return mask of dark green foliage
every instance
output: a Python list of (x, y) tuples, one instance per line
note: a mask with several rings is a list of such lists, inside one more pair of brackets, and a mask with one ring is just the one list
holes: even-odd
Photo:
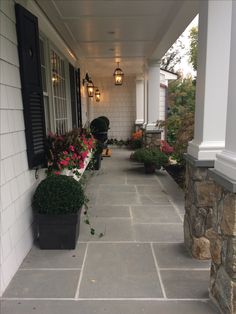
[(32, 206), (35, 211), (41, 214), (69, 214), (78, 212), (78, 211), (86, 201), (86, 198), (81, 184), (71, 177), (62, 175), (53, 175), (48, 177), (40, 183), (35, 192), (33, 199)]
[(141, 148), (137, 150), (136, 150), (132, 156), (133, 160), (144, 163), (145, 164), (152, 164), (159, 168), (168, 164), (168, 159), (167, 155), (166, 155), (157, 148)]
[(90, 127), (92, 134), (94, 134), (102, 132), (106, 132), (108, 131), (108, 127), (107, 124), (103, 118), (97, 118), (95, 119), (91, 122)]
[(99, 119), (103, 119), (106, 123), (107, 125), (108, 130), (109, 128), (110, 122), (108, 118), (105, 116), (100, 116)]

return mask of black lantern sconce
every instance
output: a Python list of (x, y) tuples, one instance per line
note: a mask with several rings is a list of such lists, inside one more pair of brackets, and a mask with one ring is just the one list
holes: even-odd
[(115, 85), (121, 85), (123, 84), (123, 80), (124, 74), (122, 70), (119, 66), (119, 62), (117, 62), (117, 68), (115, 69), (113, 74), (115, 82)]
[(87, 84), (87, 89), (88, 97), (93, 97), (94, 95), (94, 85), (91, 78), (89, 77), (88, 73), (86, 73), (85, 78), (83, 80), (83, 84), (84, 86), (86, 82)]

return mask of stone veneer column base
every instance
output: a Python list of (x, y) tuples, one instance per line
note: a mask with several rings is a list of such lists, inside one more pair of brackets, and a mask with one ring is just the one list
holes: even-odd
[(144, 135), (144, 143), (145, 147), (149, 148), (152, 147), (159, 147), (161, 143), (161, 136), (162, 130), (145, 130)]
[(186, 182), (185, 205), (184, 230), (184, 240), (186, 248), (193, 257), (197, 259), (211, 259), (210, 248), (210, 241), (213, 236), (214, 238), (214, 232), (212, 232), (213, 218), (213, 213), (216, 201), (215, 197), (216, 193), (216, 185), (213, 180), (208, 176), (208, 169), (214, 166), (214, 161), (200, 161), (187, 154), (185, 155), (186, 162)]
[(213, 219), (214, 223), (213, 228), (216, 234), (215, 241), (211, 241), (211, 253), (212, 259), (210, 283), (210, 296), (224, 314), (236, 314), (236, 181), (233, 181), (220, 174), (215, 170), (209, 170), (209, 176), (214, 180), (217, 187), (217, 198), (216, 209), (214, 212)]

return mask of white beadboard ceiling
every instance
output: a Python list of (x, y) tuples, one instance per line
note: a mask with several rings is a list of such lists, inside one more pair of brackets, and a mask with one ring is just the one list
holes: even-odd
[(86, 58), (87, 70), (94, 75), (110, 75), (114, 69), (116, 61), (120, 61), (120, 65), (126, 74), (136, 74), (141, 72), (143, 65), (147, 59), (160, 59), (172, 44), (184, 30), (198, 12), (198, 1), (192, 0), (80, 0), (35, 0), (51, 21), (78, 59)]

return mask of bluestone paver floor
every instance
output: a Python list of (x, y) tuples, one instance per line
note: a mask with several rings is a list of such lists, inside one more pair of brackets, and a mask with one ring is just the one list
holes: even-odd
[(41, 251), (35, 245), (25, 259), (17, 273), (12, 280), (2, 299), (1, 314), (100, 314), (104, 313), (115, 314), (214, 314), (219, 313), (208, 298), (209, 270), (209, 262), (194, 261), (186, 252), (183, 243), (183, 225), (184, 203), (183, 193), (165, 171), (159, 171), (153, 175), (145, 175), (142, 165), (129, 160), (130, 151), (123, 149), (114, 149), (112, 158), (104, 158), (101, 169), (89, 177), (86, 191), (89, 198), (89, 208), (91, 224), (95, 227), (97, 233), (105, 233), (102, 238), (90, 235), (88, 226), (84, 223), (82, 219), (78, 244), (75, 251)]

